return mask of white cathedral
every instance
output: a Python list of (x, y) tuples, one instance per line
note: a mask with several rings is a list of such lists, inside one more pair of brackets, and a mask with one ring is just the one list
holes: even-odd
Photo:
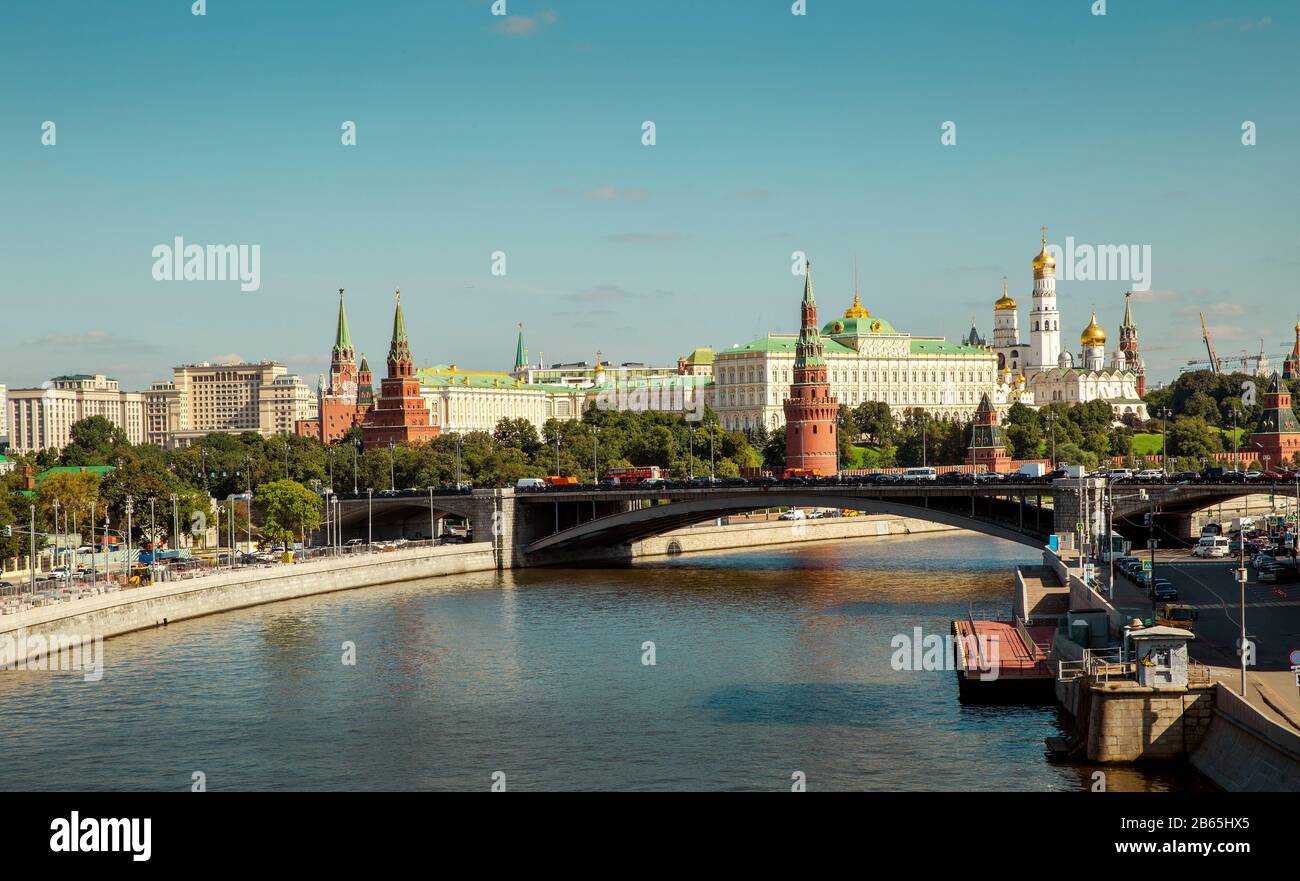
[(1149, 415), (1141, 397), (1145, 384), (1145, 367), (1137, 347), (1136, 326), (1127, 300), (1119, 341), (1106, 367), (1106, 335), (1096, 320), (1095, 310), (1080, 337), (1081, 350), (1077, 355), (1062, 348), (1055, 282), (1055, 257), (1048, 252), (1044, 228), (1040, 251), (1032, 260), (1034, 281), (1029, 344), (1020, 341), (1016, 301), (1008, 295), (1005, 278), (1002, 296), (994, 303), (994, 328), (990, 347), (997, 355), (999, 380), (997, 397), (1038, 407), (1054, 402), (1079, 403), (1102, 399), (1111, 405), (1117, 421), (1129, 414), (1145, 421)]

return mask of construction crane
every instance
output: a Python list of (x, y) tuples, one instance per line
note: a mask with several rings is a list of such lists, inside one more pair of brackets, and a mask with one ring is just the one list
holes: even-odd
[(1210, 365), (1212, 370), (1216, 375), (1222, 373), (1220, 363), (1213, 346), (1206, 323), (1203, 312), (1199, 312), (1200, 320), (1203, 333), (1203, 338), (1207, 351)]

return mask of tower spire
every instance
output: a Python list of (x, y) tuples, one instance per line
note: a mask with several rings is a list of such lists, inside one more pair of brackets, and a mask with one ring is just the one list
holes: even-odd
[(336, 340), (332, 350), (337, 353), (352, 352), (349, 328), (344, 305), (344, 288), (338, 289), (339, 297), (339, 307), (336, 334)]
[(523, 326), (521, 321), (518, 325), (518, 332), (515, 361), (515, 372), (519, 373), (525, 368), (527, 362), (523, 336)]
[[(392, 336), (388, 358), (390, 376), (400, 375), (394, 369), (394, 365), (405, 365), (409, 369), (412, 364), (412, 356), (410, 350), (405, 321), (400, 299), (400, 287), (396, 291), (396, 303)], [(406, 373), (411, 373), (407, 368)]]

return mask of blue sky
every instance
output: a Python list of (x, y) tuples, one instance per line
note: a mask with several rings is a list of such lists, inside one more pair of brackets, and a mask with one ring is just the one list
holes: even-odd
[[(312, 379), (327, 361), (339, 287), (346, 287), (354, 343), (379, 362), (391, 328), (393, 288), (401, 286), (417, 362), (509, 370), (521, 320), (532, 359), (670, 362), (698, 344), (724, 347), (796, 325), (801, 281), (790, 274), (792, 250), (808, 252), (824, 318), (850, 304), (856, 255), (864, 305), (905, 332), (959, 336), (974, 317), (986, 335), (1005, 273), (1026, 324), (1039, 225), (1056, 241), (1152, 246), (1152, 289), (1134, 304), (1148, 363), (1161, 380), (1202, 352), (1197, 311), (1204, 309), (1221, 356), (1283, 351), (1300, 310), (1300, 121), (1300, 6), (1248, 0), (1108, 0), (1106, 17), (1090, 15), (1091, 0), (1023, 2), (807, 0), (807, 16), (792, 16), (789, 0), (508, 0), (508, 20), (490, 15), (490, 0), (383, 2), (208, 0), (206, 17), (194, 17), (186, 0), (116, 2), (9, 0), (0, 7), (0, 282), (4, 331), (0, 382), (23, 388), (64, 372), (110, 372), (132, 389), (169, 376), (173, 364), (232, 356), (279, 359)], [(196, 244), (260, 244), (262, 289), (242, 294), (236, 282), (154, 282), (152, 248), (178, 236)], [(1061, 281), (1060, 304), (1072, 348), (1094, 305), (1113, 339), (1127, 282)], [(356, 121), (357, 147), (340, 145), (343, 121)], [(1241, 145), (1242, 121), (1257, 124), (1257, 146)], [(495, 250), (507, 253), (507, 276), (490, 275)], [(641, 145), (642, 121), (656, 122), (657, 145)], [(942, 123), (957, 123), (957, 145), (940, 145)], [(41, 145), (43, 121), (57, 123), (57, 145)]]

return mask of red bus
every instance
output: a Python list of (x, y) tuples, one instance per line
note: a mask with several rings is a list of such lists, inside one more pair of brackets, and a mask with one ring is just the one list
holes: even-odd
[(606, 479), (617, 479), (620, 484), (635, 485), (649, 479), (666, 479), (667, 472), (658, 466), (643, 466), (639, 467), (615, 467), (608, 469)]

